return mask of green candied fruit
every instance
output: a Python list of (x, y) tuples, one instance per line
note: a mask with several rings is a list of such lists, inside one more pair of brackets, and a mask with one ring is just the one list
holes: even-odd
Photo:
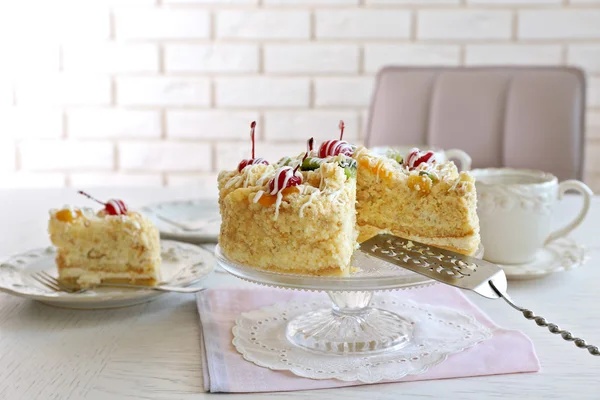
[(349, 166), (344, 168), (344, 172), (347, 178), (350, 179), (356, 178), (357, 173), (357, 169), (358, 168)]
[(391, 159), (395, 160), (398, 164), (402, 165), (404, 161), (403, 156), (398, 151), (390, 149), (390, 150), (387, 151), (386, 156)]
[(432, 181), (434, 183), (438, 182), (438, 179), (436, 175), (428, 172), (426, 171), (421, 171), (420, 170), (419, 175), (423, 176), (428, 176)]
[(303, 161), (301, 166), (301, 170), (305, 171), (309, 171), (314, 170), (319, 168), (322, 161), (322, 159), (313, 157), (308, 157), (310, 158), (307, 158)]
[(339, 161), (339, 165), (343, 168), (344, 168), (345, 175), (349, 178), (356, 178), (357, 170), (357, 161), (351, 158), (347, 157), (343, 160)]
[(280, 167), (287, 166), (291, 166), (293, 159), (287, 156), (285, 157), (284, 157), (277, 162), (277, 166)]
[[(339, 166), (343, 168), (346, 176), (349, 178), (355, 178), (356, 174), (357, 164), (355, 160), (346, 156), (344, 159), (337, 161)], [(309, 157), (304, 160), (301, 166), (301, 171), (310, 171), (318, 169), (321, 165), (325, 159), (313, 157)]]

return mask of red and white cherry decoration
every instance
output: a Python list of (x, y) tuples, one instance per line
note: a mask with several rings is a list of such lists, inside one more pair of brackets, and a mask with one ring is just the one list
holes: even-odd
[(118, 215), (126, 215), (128, 212), (128, 208), (122, 200), (118, 200), (112, 199), (105, 203), (97, 199), (82, 191), (78, 191), (78, 193), (83, 195), (96, 202), (101, 204), (105, 206), (104, 210), (105, 210), (107, 214), (115, 216)]
[(325, 158), (331, 156), (336, 156), (340, 154), (343, 154), (347, 156), (352, 156), (353, 150), (352, 146), (347, 142), (342, 140), (345, 126), (344, 122), (340, 121), (339, 125), (340, 133), (340, 140), (330, 140), (322, 143), (319, 149), (319, 158)]
[(240, 162), (238, 166), (238, 171), (241, 172), (246, 166), (250, 165), (263, 164), (268, 165), (268, 163), (265, 159), (261, 158), (255, 158), (255, 132), (256, 122), (254, 121), (250, 124), (251, 130), (251, 141), (252, 145), (251, 150), (251, 159), (245, 159)]
[(413, 148), (410, 152), (405, 161), (405, 165), (411, 170), (424, 163), (427, 164), (433, 164), (436, 160), (434, 151), (421, 151), (417, 148)]
[(275, 173), (274, 177), (269, 182), (269, 195), (275, 195), (284, 189), (302, 184), (303, 180), (302, 174), (297, 171), (307, 157), (315, 139), (311, 138), (308, 141), (308, 145), (309, 151), (307, 151), (299, 164), (294, 168), (287, 166), (280, 167)]

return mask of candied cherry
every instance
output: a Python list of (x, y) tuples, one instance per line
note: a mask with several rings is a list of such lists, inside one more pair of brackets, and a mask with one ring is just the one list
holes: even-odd
[(297, 173), (298, 169), (307, 158), (314, 139), (310, 138), (308, 141), (309, 150), (305, 154), (300, 163), (294, 168), (287, 166), (283, 166), (276, 171), (274, 177), (269, 182), (269, 194), (274, 195), (283, 190), (302, 184), (303, 180), (302, 175)]
[(265, 159), (261, 158), (255, 158), (255, 130), (256, 122), (254, 121), (250, 124), (251, 130), (251, 159), (245, 159), (240, 162), (238, 166), (238, 171), (241, 172), (246, 166), (250, 165), (263, 164), (268, 165), (268, 163)]
[(424, 163), (428, 164), (432, 164), (436, 161), (435, 157), (435, 153), (432, 151), (421, 151), (417, 148), (412, 148), (405, 160), (405, 165), (411, 170)]
[(322, 143), (319, 149), (319, 158), (325, 158), (331, 156), (336, 156), (340, 154), (343, 154), (347, 156), (352, 156), (353, 150), (352, 146), (347, 142), (342, 140), (345, 127), (344, 121), (340, 121), (339, 125), (340, 133), (340, 140), (330, 140)]
[(128, 212), (128, 208), (122, 200), (118, 200), (112, 199), (105, 203), (97, 199), (82, 191), (77, 192), (83, 195), (96, 202), (105, 206), (104, 210), (105, 210), (107, 214), (115, 216), (116, 215), (126, 215)]

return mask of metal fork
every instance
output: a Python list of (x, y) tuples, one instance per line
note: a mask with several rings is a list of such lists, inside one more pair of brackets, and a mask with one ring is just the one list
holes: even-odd
[(35, 280), (44, 286), (54, 291), (61, 291), (69, 293), (81, 293), (85, 292), (89, 290), (89, 288), (77, 288), (68, 286), (63, 284), (45, 271), (41, 271), (31, 274), (31, 278)]
[(44, 271), (31, 274), (32, 278), (43, 285), (55, 291), (63, 291), (69, 293), (82, 293), (87, 291), (96, 287), (113, 287), (128, 288), (150, 290), (165, 292), (188, 293), (196, 293), (207, 289), (204, 287), (181, 287), (164, 285), (156, 286), (146, 286), (129, 284), (109, 283), (101, 283), (88, 288), (83, 288), (83, 289), (62, 284), (55, 278)]

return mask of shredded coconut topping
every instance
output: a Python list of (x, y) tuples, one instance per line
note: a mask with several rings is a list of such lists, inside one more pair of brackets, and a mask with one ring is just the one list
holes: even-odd
[(265, 192), (263, 190), (259, 190), (256, 194), (253, 199), (253, 203), (257, 203)]

